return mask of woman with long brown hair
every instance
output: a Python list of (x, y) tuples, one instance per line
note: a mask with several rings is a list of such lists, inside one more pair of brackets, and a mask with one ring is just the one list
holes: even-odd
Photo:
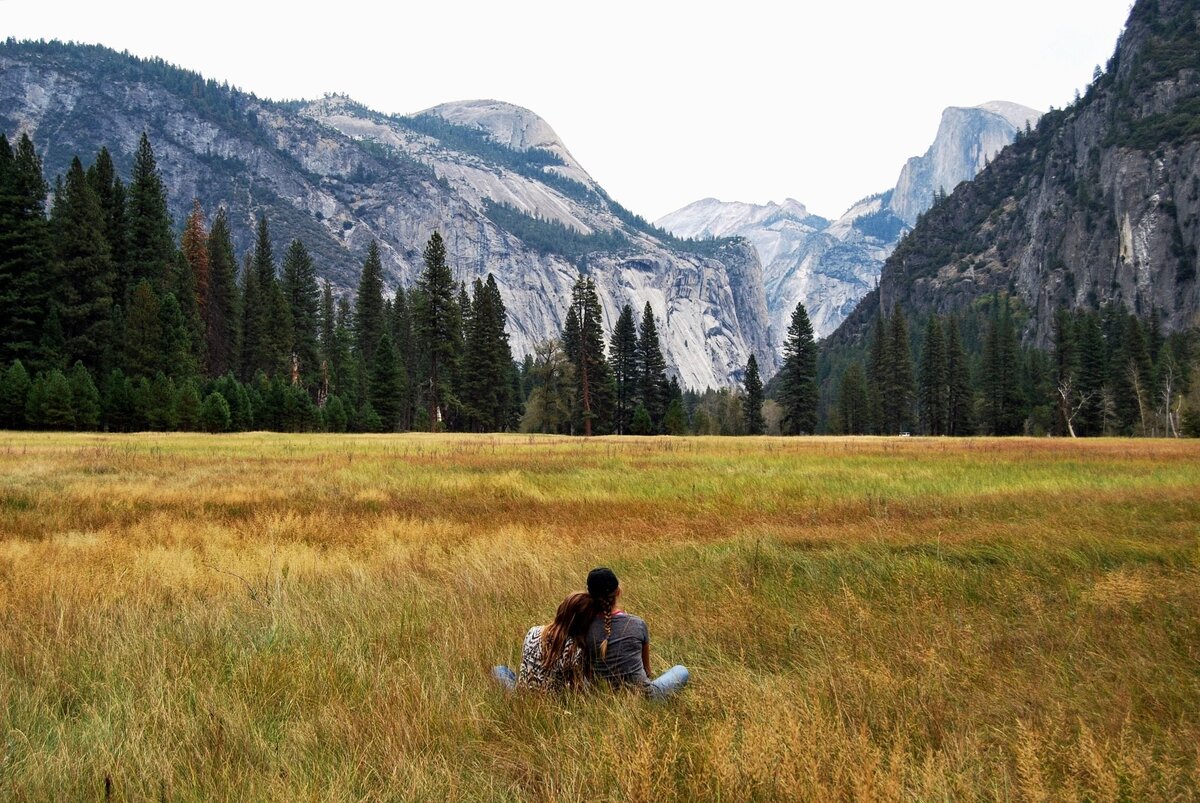
[(587, 669), (584, 659), (583, 644), (585, 635), (593, 619), (592, 598), (585, 592), (575, 592), (568, 595), (560, 604), (553, 621), (548, 625), (536, 625), (527, 632), (522, 646), (522, 658), (518, 677), (508, 666), (498, 666), (493, 669), (493, 677), (508, 689), (525, 688), (548, 691), (557, 691), (581, 685)]

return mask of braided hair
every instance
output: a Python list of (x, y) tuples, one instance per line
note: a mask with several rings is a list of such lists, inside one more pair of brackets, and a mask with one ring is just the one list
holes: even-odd
[(600, 661), (606, 661), (607, 650), (612, 631), (612, 623), (613, 611), (619, 591), (619, 582), (617, 577), (611, 569), (604, 567), (598, 567), (590, 571), (587, 580), (587, 588), (596, 616), (603, 616), (605, 637), (599, 646)]
[(612, 619), (617, 595), (615, 591), (602, 597), (592, 597), (596, 610), (597, 615), (603, 616), (604, 622), (604, 632), (605, 636), (599, 647), (599, 653), (602, 661), (606, 661), (607, 650), (612, 631)]

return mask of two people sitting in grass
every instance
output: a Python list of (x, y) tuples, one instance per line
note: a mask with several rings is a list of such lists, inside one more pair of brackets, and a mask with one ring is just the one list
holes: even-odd
[(680, 690), (689, 681), (689, 673), (685, 666), (677, 665), (651, 680), (649, 630), (644, 620), (616, 607), (622, 590), (616, 574), (610, 569), (602, 567), (591, 570), (587, 579), (587, 592), (573, 592), (560, 604), (552, 624), (532, 627), (524, 638), (519, 676), (506, 666), (495, 666), (492, 676), (508, 689), (526, 688), (549, 691), (577, 689), (596, 681), (614, 688), (635, 690), (653, 699), (663, 699)]

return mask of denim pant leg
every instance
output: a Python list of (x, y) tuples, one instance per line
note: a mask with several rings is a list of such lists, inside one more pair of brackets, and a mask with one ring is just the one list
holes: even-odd
[(493, 678), (506, 690), (512, 690), (516, 688), (517, 678), (513, 670), (506, 666), (501, 666), (493, 667), (492, 674)]
[(677, 692), (685, 686), (691, 675), (685, 666), (677, 665), (661, 674), (649, 683), (649, 695), (651, 699), (664, 699)]

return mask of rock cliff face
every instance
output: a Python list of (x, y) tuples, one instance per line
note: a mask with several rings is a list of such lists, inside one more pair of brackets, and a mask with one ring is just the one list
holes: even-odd
[(1157, 308), (1168, 331), (1197, 325), (1200, 306), (1197, 278), (1200, 236), (1200, 0), (1138, 0), (1107, 69), (1076, 104), (1043, 116), (1034, 131), (1003, 150), (980, 175), (931, 208), (886, 262), (878, 290), (867, 296), (831, 339), (834, 345), (863, 337), (880, 311), (900, 306), (911, 315), (954, 312), (987, 293), (1006, 292), (1019, 298), (1031, 311), (1025, 341), (1045, 348), (1052, 342), (1054, 311), (1061, 306), (1095, 308), (1114, 301), (1143, 316)]
[(267, 214), (280, 251), (293, 236), (301, 238), (315, 255), (321, 275), (344, 293), (355, 287), (361, 260), (371, 239), (379, 240), (389, 285), (412, 284), (421, 269), (421, 249), (434, 230), (442, 232), (458, 280), (494, 273), (507, 306), (514, 354), (531, 353), (534, 343), (559, 333), (571, 286), (582, 270), (596, 279), (608, 326), (626, 301), (639, 310), (649, 301), (659, 319), (665, 357), (683, 385), (700, 388), (735, 383), (752, 352), (768, 375), (775, 369), (761, 266), (754, 249), (743, 241), (687, 242), (668, 235), (620, 207), (595, 183), (546, 122), (528, 110), (492, 100), (445, 104), (411, 117), (381, 115), (342, 96), (289, 104), (263, 100), (156, 61), (142, 61), (99, 47), (9, 42), (0, 46), (0, 131), (28, 131), (43, 155), (48, 177), (64, 171), (74, 153), (86, 160), (105, 144), (126, 176), (141, 131), (149, 133), (168, 189), (171, 211), (179, 224), (196, 197), (210, 214), (221, 204), (229, 210), (240, 248), (247, 248), (256, 215)]
[(808, 213), (804, 206), (791, 198), (782, 204), (759, 205), (706, 199), (692, 204), (659, 220), (658, 224), (678, 235), (692, 237), (743, 237), (753, 244), (763, 264), (767, 303), (777, 349), (781, 346), (797, 301), (803, 301), (817, 338), (828, 334), (847, 316), (859, 299), (874, 287), (880, 266), (893, 246), (899, 226), (887, 233), (860, 226), (866, 221), (890, 217), (881, 195), (862, 200), (835, 223)]
[(781, 346), (796, 305), (802, 301), (818, 338), (831, 334), (878, 281), (882, 266), (902, 235), (931, 204), (936, 191), (944, 187), (947, 192), (973, 176), (1030, 121), (1035, 123), (1040, 113), (1018, 104), (998, 101), (971, 108), (950, 107), (944, 111), (935, 141), (924, 155), (908, 160), (894, 189), (862, 199), (834, 222), (811, 214), (797, 200), (760, 205), (704, 199), (661, 218), (657, 224), (682, 237), (743, 237), (753, 243), (763, 264), (768, 308), (777, 348)]
[(943, 191), (949, 193), (961, 182), (972, 178), (1025, 127), (1026, 122), (1035, 125), (1041, 114), (1032, 109), (1011, 102), (995, 101), (970, 108), (950, 107), (944, 110), (934, 142), (923, 156), (910, 158), (900, 174), (889, 203), (890, 210), (910, 227), (916, 223), (918, 215), (928, 209), (936, 192)]

